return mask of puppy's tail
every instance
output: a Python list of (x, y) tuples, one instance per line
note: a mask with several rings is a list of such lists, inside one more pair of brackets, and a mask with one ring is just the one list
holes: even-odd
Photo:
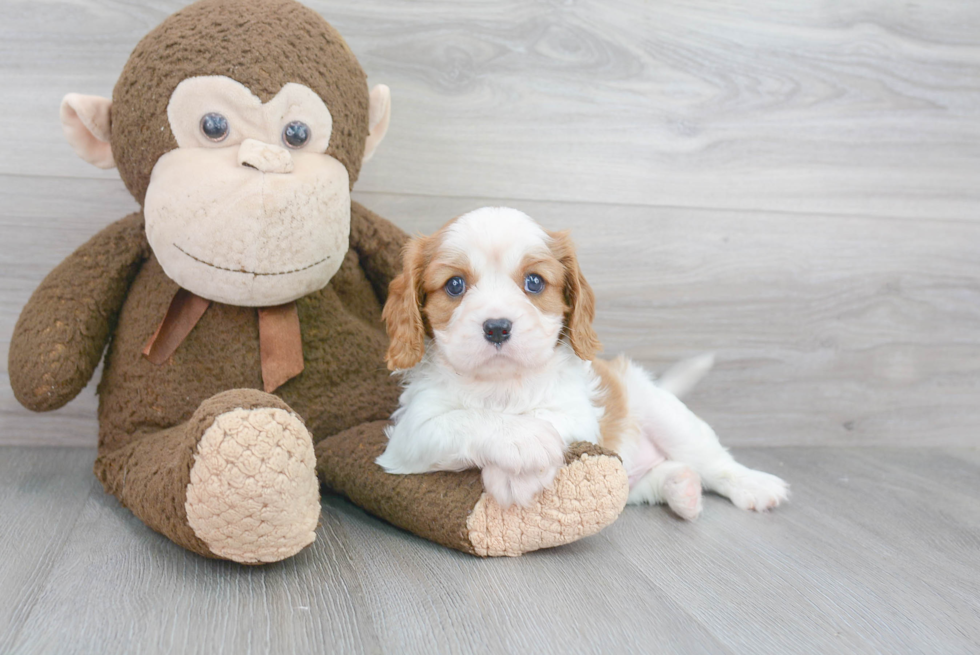
[(656, 380), (656, 385), (680, 398), (687, 394), (714, 365), (714, 353), (706, 353), (679, 362), (673, 365)]

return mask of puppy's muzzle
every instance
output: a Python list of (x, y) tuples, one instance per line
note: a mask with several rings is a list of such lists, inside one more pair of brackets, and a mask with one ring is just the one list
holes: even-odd
[(507, 319), (501, 318), (499, 319), (489, 319), (483, 323), (483, 329), (485, 338), (492, 343), (499, 345), (509, 339), (513, 322)]

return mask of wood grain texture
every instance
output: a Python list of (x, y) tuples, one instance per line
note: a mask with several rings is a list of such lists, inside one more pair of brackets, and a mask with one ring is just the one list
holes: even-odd
[[(697, 524), (676, 521), (663, 508), (629, 508), (618, 522), (592, 539), (514, 560), (481, 561), (435, 546), (377, 521), (339, 498), (327, 497), (315, 546), (286, 563), (254, 569), (199, 559), (153, 533), (103, 493), (91, 473), (91, 449), (0, 447), (0, 652), (410, 653), (415, 652), (977, 652), (980, 648), (980, 491), (980, 259), (980, 4), (951, 0), (903, 4), (879, 0), (709, 2), (618, 0), (453, 3), (307, 0), (343, 33), (374, 82), (392, 87), (394, 114), (389, 135), (359, 181), (357, 199), (410, 231), (432, 231), (453, 215), (487, 204), (516, 205), (552, 228), (572, 228), (586, 273), (599, 295), (598, 330), (608, 353), (625, 352), (654, 370), (699, 351), (715, 351), (719, 363), (689, 399), (729, 445), (795, 446), (739, 449), (738, 458), (792, 482), (793, 502), (768, 516), (743, 513), (713, 496)], [(6, 353), (19, 310), (47, 272), (99, 229), (136, 208), (116, 175), (82, 164), (64, 142), (56, 116), (66, 92), (107, 95), (136, 41), (185, 1), (14, 0), (0, 3), (0, 423), (0, 444), (95, 444), (94, 383), (64, 409), (39, 417), (19, 408), (7, 384)], [(829, 445), (918, 446), (904, 449), (799, 447)]]
[[(655, 371), (698, 352), (716, 352), (717, 366), (689, 397), (690, 405), (712, 423), (725, 443), (736, 445), (846, 444), (980, 446), (980, 257), (980, 231), (975, 223), (909, 221), (872, 217), (814, 214), (793, 216), (774, 213), (520, 201), (515, 204), (551, 229), (570, 228), (577, 244), (581, 264), (598, 297), (596, 327), (608, 356), (623, 352)], [(362, 202), (410, 229), (430, 233), (449, 218), (493, 201), (479, 198), (441, 198), (363, 194)]]
[(42, 588), (70, 538), (80, 511), (98, 485), (91, 471), (94, 455), (91, 450), (69, 449), (2, 449), (0, 453), (0, 652), (8, 653), (38, 601)]
[[(705, 510), (705, 521), (680, 538), (654, 521), (631, 521), (613, 526), (623, 528), (624, 554), (698, 617), (735, 652), (970, 652), (980, 641), (980, 598), (976, 594), (975, 566), (980, 522), (976, 490), (969, 480), (977, 468), (947, 453), (872, 449), (770, 449), (752, 451), (739, 458), (747, 464), (782, 475), (793, 482), (792, 504), (768, 516), (734, 515), (712, 505)], [(671, 542), (664, 559), (652, 562), (629, 547), (630, 543)]]
[[(865, 0), (860, 3), (644, 3), (636, 1), (560, 3), (403, 3), (371, 0), (357, 3), (313, 2), (346, 35), (374, 81), (386, 81), (395, 91), (395, 116), (390, 135), (358, 184), (362, 201), (410, 230), (434, 228), (448, 217), (483, 204), (510, 204), (525, 209), (552, 226), (574, 228), (589, 277), (600, 293), (599, 328), (610, 352), (624, 351), (655, 368), (704, 349), (718, 352), (719, 367), (691, 400), (731, 444), (798, 443), (976, 445), (979, 390), (977, 176), (980, 171), (979, 11), (970, 3), (936, 2), (927, 10)], [(16, 314), (45, 273), (99, 228), (136, 208), (113, 172), (101, 173), (74, 158), (57, 127), (58, 100), (68, 90), (107, 94), (137, 39), (183, 2), (110, 4), (78, 0), (0, 5), (0, 112), (0, 207), (0, 347), (4, 356)], [(5, 383), (0, 391), (1, 443), (93, 444), (95, 399), (92, 386), (64, 410), (39, 419), (20, 410)]]
[[(708, 420), (727, 445), (876, 445), (978, 446), (980, 412), (980, 224), (966, 221), (914, 221), (875, 217), (773, 213), (514, 200), (510, 202), (554, 229), (570, 228), (579, 247), (582, 267), (599, 297), (596, 326), (607, 355), (624, 352), (656, 372), (681, 358), (708, 351), (717, 353), (717, 366), (689, 398), (690, 405)], [(101, 202), (118, 218), (134, 207), (117, 182), (62, 179), (62, 193), (45, 197), (43, 179), (0, 176), (0, 198), (13, 225), (33, 225), (32, 232), (58, 245), (50, 250), (38, 247), (30, 232), (14, 230), (1, 248), (6, 290), (0, 310), (0, 375), (6, 376), (6, 348), (20, 308), (49, 269), (109, 220), (90, 215)], [(44, 416), (32, 415), (17, 404), (5, 379), (0, 387), (1, 443), (93, 445), (96, 436), (94, 383), (65, 408)], [(498, 200), (359, 193), (355, 198), (412, 232), (432, 232), (452, 216)]]
[[(980, 4), (952, 0), (898, 4), (881, 0), (711, 2), (617, 0), (455, 3), (364, 0), (354, 3), (321, 0), (308, 3), (340, 28), (374, 82), (385, 82), (393, 89), (395, 113), (387, 141), (360, 184), (362, 190), (443, 195), (841, 213), (976, 220), (980, 192), (975, 182), (980, 160)], [(92, 0), (56, 0), (33, 4), (22, 0), (0, 5), (0, 80), (3, 84), (0, 173), (112, 178), (73, 159), (56, 126), (58, 100), (68, 91), (109, 95), (119, 70), (139, 38), (184, 2), (97, 3)]]
[[(675, 519), (662, 507), (632, 507), (600, 534), (568, 546), (515, 559), (480, 560), (428, 543), (376, 520), (336, 496), (326, 498), (316, 544), (288, 562), (260, 568), (200, 559), (151, 532), (100, 490), (74, 495), (57, 480), (86, 481), (94, 452), (82, 449), (0, 447), (0, 510), (6, 529), (0, 535), (0, 651), (7, 653), (177, 652), (258, 653), (660, 652), (670, 653), (905, 652), (973, 653), (980, 647), (980, 573), (975, 564), (980, 541), (980, 457), (975, 449), (797, 448), (738, 449), (740, 461), (784, 476), (794, 485), (792, 502), (768, 515), (741, 512), (719, 497), (708, 496), (703, 517), (693, 524)], [(60, 547), (33, 548), (38, 541)]]

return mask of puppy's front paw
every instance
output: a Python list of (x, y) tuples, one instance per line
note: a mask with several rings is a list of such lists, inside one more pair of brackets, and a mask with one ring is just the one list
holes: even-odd
[(558, 466), (548, 467), (542, 472), (515, 474), (497, 466), (490, 465), (483, 467), (481, 474), (485, 491), (496, 500), (501, 507), (506, 508), (516, 504), (523, 507), (529, 507), (541, 491), (548, 487), (553, 481), (559, 470)]
[(564, 464), (565, 445), (561, 436), (550, 422), (534, 418), (527, 418), (512, 434), (495, 436), (487, 451), (487, 464), (504, 469), (514, 476), (529, 476), (546, 477), (549, 484), (557, 469)]
[(779, 477), (760, 471), (749, 469), (744, 469), (729, 480), (727, 495), (735, 506), (741, 509), (762, 512), (769, 510), (788, 500), (789, 496), (789, 485)]

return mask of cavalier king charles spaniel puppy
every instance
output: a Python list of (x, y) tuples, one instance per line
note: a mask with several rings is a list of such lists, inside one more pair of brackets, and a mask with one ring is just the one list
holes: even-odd
[(388, 445), (376, 462), (389, 473), (408, 474), (481, 468), (484, 487), (503, 507), (528, 504), (551, 483), (563, 463), (566, 446), (576, 441), (594, 442), (620, 455), (630, 481), (629, 503), (666, 503), (677, 515), (692, 521), (702, 512), (702, 488), (727, 496), (738, 508), (766, 511), (788, 498), (788, 486), (781, 478), (740, 465), (721, 445), (713, 430), (678, 399), (712, 364), (709, 356), (683, 362), (655, 382), (645, 370), (622, 356), (610, 361), (595, 358), (600, 345), (593, 328), (594, 296), (579, 267), (568, 232), (547, 232), (521, 211), (490, 206), (456, 218), (433, 235), (410, 240), (404, 252), (404, 271), (392, 281), (383, 314), (391, 341), (386, 360), (390, 369), (403, 373), (405, 388), (387, 431)]

